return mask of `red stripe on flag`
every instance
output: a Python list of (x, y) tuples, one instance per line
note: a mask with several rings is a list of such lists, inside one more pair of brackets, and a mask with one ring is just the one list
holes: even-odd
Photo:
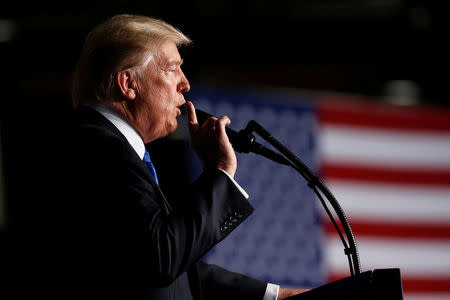
[(417, 278), (403, 277), (402, 280), (403, 288), (404, 292), (413, 292), (417, 293), (426, 292), (450, 292), (450, 278), (435, 278), (431, 279), (427, 278)]
[[(415, 223), (400, 223), (390, 224), (377, 221), (364, 220), (355, 218), (349, 218), (350, 225), (355, 236), (394, 238), (417, 239), (450, 239), (450, 223), (431, 224)], [(328, 219), (324, 221), (324, 228), (326, 233), (332, 235), (337, 234), (336, 230), (331, 221)], [(344, 232), (342, 225), (336, 220), (341, 231)]]
[[(406, 276), (403, 274), (401, 274), (402, 280), (402, 284), (404, 293), (445, 293), (450, 292), (450, 277), (434, 277), (430, 278), (426, 277), (420, 278), (421, 277)], [(328, 277), (328, 282), (331, 282), (348, 277), (351, 275), (334, 274)]]
[(383, 129), (393, 129), (402, 130), (450, 132), (450, 110), (420, 107), (398, 107), (394, 106), (359, 102), (340, 101), (341, 99), (334, 97), (321, 97), (322, 103), (318, 108), (319, 118), (322, 123)]
[(323, 166), (321, 172), (321, 178), (334, 179), (369, 182), (396, 184), (444, 185), (446, 186), (450, 185), (450, 171), (444, 170), (426, 170), (404, 169), (397, 168), (393, 169), (380, 167), (357, 165), (350, 165), (334, 162), (326, 162)]

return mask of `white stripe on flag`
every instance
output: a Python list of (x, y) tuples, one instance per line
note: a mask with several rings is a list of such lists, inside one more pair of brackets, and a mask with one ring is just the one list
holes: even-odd
[[(349, 218), (353, 216), (360, 218), (367, 218), (394, 223), (409, 222), (418, 222), (437, 223), (446, 222), (450, 223), (450, 187), (432, 187), (388, 185), (354, 182), (342, 180), (326, 180), (326, 184), (334, 195)], [(326, 213), (322, 208), (320, 211), (324, 214)]]
[(331, 125), (324, 125), (321, 129), (319, 137), (320, 150), (324, 161), (339, 161), (340, 164), (346, 163), (350, 164), (361, 163), (368, 165), (396, 167), (409, 168), (442, 169), (450, 169), (450, 134), (442, 133), (434, 133), (428, 132), (424, 133), (411, 131), (392, 131)]
[(435, 294), (427, 293), (415, 293), (413, 294), (409, 293), (405, 293), (404, 296), (404, 300), (449, 300), (450, 298), (450, 293), (439, 293)]
[[(413, 240), (409, 241), (405, 240), (368, 238), (356, 238), (357, 246), (359, 251), (362, 271), (383, 268), (400, 268), (402, 275), (428, 277), (450, 276), (450, 241)], [(326, 240), (325, 254), (326, 260), (326, 264), (332, 273), (342, 274), (349, 273), (349, 268), (347, 259), (345, 255), (343, 246), (339, 238), (329, 237)]]

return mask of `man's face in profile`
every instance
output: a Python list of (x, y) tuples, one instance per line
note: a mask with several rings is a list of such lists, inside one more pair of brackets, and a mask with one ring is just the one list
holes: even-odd
[(190, 88), (189, 83), (181, 69), (182, 61), (175, 42), (169, 41), (165, 41), (159, 48), (150, 59), (143, 72), (143, 77), (139, 84), (138, 95), (138, 100), (142, 109), (142, 117), (144, 121), (142, 128), (144, 132), (144, 142), (147, 143), (158, 138), (163, 137), (172, 132), (178, 127), (177, 118), (181, 113), (179, 107), (185, 103), (183, 93), (187, 92)]

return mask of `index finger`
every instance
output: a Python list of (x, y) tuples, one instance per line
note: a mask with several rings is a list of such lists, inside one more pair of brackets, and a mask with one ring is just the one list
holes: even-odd
[(189, 128), (195, 129), (196, 128), (199, 126), (195, 110), (195, 108), (192, 102), (187, 100), (185, 106), (186, 104), (187, 113)]

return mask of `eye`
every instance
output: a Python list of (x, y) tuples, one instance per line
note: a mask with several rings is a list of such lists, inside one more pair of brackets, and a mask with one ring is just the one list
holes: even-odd
[(168, 73), (172, 73), (176, 71), (176, 68), (174, 67), (168, 67), (164, 69), (164, 72)]

